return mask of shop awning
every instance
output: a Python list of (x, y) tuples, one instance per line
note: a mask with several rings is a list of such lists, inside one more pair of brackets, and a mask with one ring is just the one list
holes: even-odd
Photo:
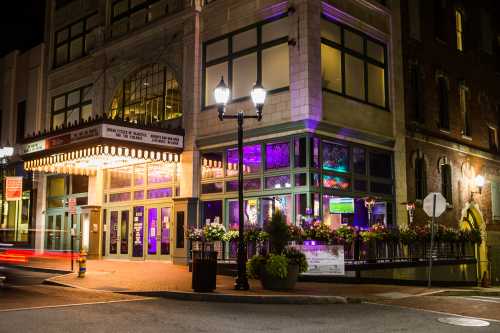
[(156, 150), (131, 149), (126, 147), (102, 145), (99, 145), (70, 152), (61, 153), (26, 161), (24, 163), (25, 170), (32, 171), (69, 174), (93, 175), (99, 169), (104, 169), (130, 165), (152, 161), (159, 161), (173, 163), (179, 162), (180, 158), (177, 153), (169, 153)]
[(76, 126), (59, 130), (34, 137), (23, 146), (24, 169), (30, 171), (70, 174), (92, 175), (99, 169), (104, 169), (155, 161), (169, 163), (179, 163), (183, 145), (183, 135), (177, 131), (171, 131), (160, 128), (141, 128), (127, 122), (117, 122), (102, 118)]

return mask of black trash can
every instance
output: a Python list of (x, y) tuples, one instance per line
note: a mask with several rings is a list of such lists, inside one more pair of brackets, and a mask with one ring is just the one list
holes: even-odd
[(213, 251), (192, 251), (192, 289), (197, 292), (211, 292), (216, 289), (217, 256), (217, 252)]

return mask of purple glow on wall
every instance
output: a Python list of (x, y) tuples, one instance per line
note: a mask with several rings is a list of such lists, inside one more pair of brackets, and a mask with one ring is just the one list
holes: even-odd
[(266, 169), (274, 169), (285, 168), (290, 166), (290, 157), (289, 142), (280, 142), (278, 143), (272, 143), (266, 144)]
[(267, 13), (265, 17), (267, 19), (271, 19), (279, 16), (285, 13), (287, 9), (288, 5), (288, 1), (283, 1), (278, 3), (277, 3), (265, 8), (264, 11)]
[(265, 179), (265, 185), (266, 189), (271, 189), (290, 188), (291, 186), (290, 175), (281, 175), (277, 176), (273, 176), (267, 177)]

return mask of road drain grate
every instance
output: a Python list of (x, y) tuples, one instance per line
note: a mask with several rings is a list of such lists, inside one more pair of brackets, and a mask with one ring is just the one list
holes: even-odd
[(438, 321), (442, 323), (459, 326), (474, 327), (486, 327), (490, 325), (491, 324), (487, 321), (482, 320), (478, 319), (461, 317), (444, 317), (442, 318), (438, 318)]

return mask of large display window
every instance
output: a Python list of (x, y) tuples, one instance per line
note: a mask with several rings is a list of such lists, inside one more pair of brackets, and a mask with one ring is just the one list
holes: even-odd
[[(393, 196), (393, 160), (391, 152), (344, 141), (312, 135), (297, 135), (251, 144), (244, 146), (244, 168), (245, 224), (263, 227), (269, 221), (273, 211), (279, 209), (286, 217), (288, 223), (300, 224), (307, 220), (321, 220), (334, 227), (343, 224), (349, 224), (364, 228), (374, 223), (392, 224)], [(230, 147), (214, 151), (202, 152), (201, 171), (201, 216), (207, 216), (206, 220), (214, 221), (213, 205), (204, 204), (218, 201), (218, 220), (229, 228), (238, 228), (238, 211), (237, 148)], [(375, 197), (377, 201), (370, 220), (363, 199), (369, 196)], [(348, 211), (337, 212), (334, 208), (339, 206), (338, 200), (343, 200), (353, 207)]]

